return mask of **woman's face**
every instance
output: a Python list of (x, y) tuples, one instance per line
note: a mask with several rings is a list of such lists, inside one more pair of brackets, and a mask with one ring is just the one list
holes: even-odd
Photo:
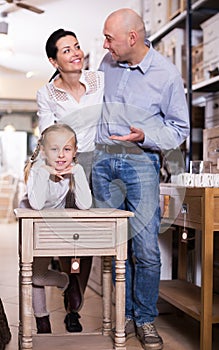
[(48, 165), (60, 172), (64, 170), (70, 166), (74, 157), (75, 157), (77, 150), (75, 143), (75, 139), (72, 133), (65, 131), (61, 132), (51, 131), (45, 137), (44, 146), (42, 146), (42, 151)]
[(63, 37), (58, 40), (56, 44), (57, 50), (57, 55), (55, 60), (51, 58), (49, 59), (53, 66), (61, 72), (75, 72), (79, 71), (83, 68), (84, 60), (84, 54), (80, 47), (79, 43), (77, 39), (70, 35), (66, 35), (68, 36)]

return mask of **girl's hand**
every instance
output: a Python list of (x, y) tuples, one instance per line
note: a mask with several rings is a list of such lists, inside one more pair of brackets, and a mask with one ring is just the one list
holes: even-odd
[(64, 179), (63, 175), (67, 174), (71, 174), (72, 172), (73, 166), (71, 165), (61, 171), (59, 171), (52, 167), (47, 165), (43, 165), (44, 168), (52, 175), (56, 176), (62, 180)]
[(69, 166), (61, 171), (57, 171), (56, 169), (56, 172), (57, 176), (61, 177), (63, 175), (67, 174), (71, 174), (72, 173), (73, 165), (69, 165)]

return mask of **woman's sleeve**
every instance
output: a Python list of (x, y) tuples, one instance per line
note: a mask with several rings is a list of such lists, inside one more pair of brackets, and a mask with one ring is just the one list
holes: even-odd
[(92, 197), (88, 182), (83, 168), (80, 164), (76, 164), (73, 168), (72, 172), (74, 176), (75, 187), (74, 189), (75, 199), (75, 203), (78, 208), (83, 210), (88, 209), (91, 207), (92, 203)]
[(55, 116), (55, 114), (52, 108), (52, 101), (50, 101), (46, 87), (45, 87), (38, 90), (37, 95), (37, 101), (38, 109), (37, 116), (38, 114), (39, 127), (40, 133), (48, 127), (54, 124)]

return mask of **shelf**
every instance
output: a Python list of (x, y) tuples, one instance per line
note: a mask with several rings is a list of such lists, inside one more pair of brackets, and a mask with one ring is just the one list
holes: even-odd
[(209, 79), (198, 83), (193, 85), (192, 87), (192, 91), (197, 92), (215, 92), (219, 91), (219, 75), (214, 77), (213, 77)]
[(152, 42), (156, 42), (160, 40), (164, 35), (168, 33), (173, 29), (181, 24), (181, 27), (185, 27), (184, 20), (185, 22), (186, 15), (186, 11), (183, 11), (183, 12), (174, 18), (174, 19), (167, 23), (155, 33), (151, 35), (148, 39)]
[[(193, 17), (192, 21), (192, 25), (193, 29), (201, 29), (200, 24), (215, 14), (219, 11), (219, 3), (216, 2), (218, 1), (212, 0), (197, 0), (191, 7)], [(151, 35), (148, 39), (152, 42), (156, 42), (160, 40), (163, 36), (167, 34), (173, 29), (177, 27), (181, 28), (185, 28), (186, 26), (185, 22), (186, 22), (187, 11), (185, 10), (182, 12), (170, 21), (167, 23), (155, 33)]]
[[(163, 299), (184, 312), (192, 317), (200, 322), (201, 316), (201, 288), (191, 283), (185, 281), (179, 280), (164, 280), (160, 282), (160, 291), (159, 296)], [(214, 294), (213, 311), (212, 323), (219, 323), (219, 295)]]

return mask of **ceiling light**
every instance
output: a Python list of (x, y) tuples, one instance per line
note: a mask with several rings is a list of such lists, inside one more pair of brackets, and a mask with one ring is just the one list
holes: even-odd
[(36, 75), (36, 73), (32, 71), (28, 71), (26, 74), (26, 78), (29, 79)]
[(15, 125), (9, 124), (5, 126), (4, 129), (5, 132), (10, 132), (8, 133), (13, 132), (16, 130), (14, 126)]

